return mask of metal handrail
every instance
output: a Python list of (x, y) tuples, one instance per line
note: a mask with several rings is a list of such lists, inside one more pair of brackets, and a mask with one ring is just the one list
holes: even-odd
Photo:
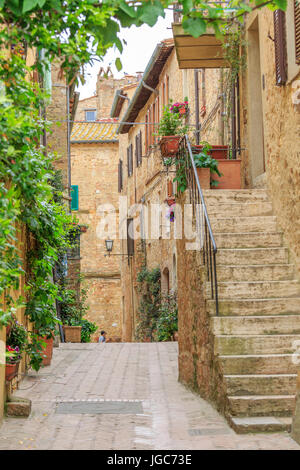
[(191, 144), (187, 135), (186, 134), (180, 143), (179, 155), (182, 154), (185, 162), (185, 169), (190, 193), (190, 197), (193, 207), (193, 213), (196, 219), (196, 227), (198, 238), (200, 242), (200, 248), (203, 247), (203, 263), (207, 268), (207, 279), (211, 284), (211, 295), (212, 299), (215, 299), (216, 307), (216, 316), (219, 312), (218, 297), (218, 289), (217, 278), (216, 261), (217, 247), (211, 226), (203, 194), (199, 180), (191, 146)]

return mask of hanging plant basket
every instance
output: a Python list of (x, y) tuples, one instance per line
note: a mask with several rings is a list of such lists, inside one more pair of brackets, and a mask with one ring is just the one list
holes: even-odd
[(5, 380), (8, 382), (10, 382), (13, 378), (17, 376), (18, 372), (19, 366), (20, 361), (10, 364), (8, 363), (6, 363), (5, 368)]
[(179, 144), (181, 140), (182, 137), (180, 135), (176, 135), (172, 136), (162, 136), (159, 142), (162, 157), (174, 157), (178, 154), (179, 148)]

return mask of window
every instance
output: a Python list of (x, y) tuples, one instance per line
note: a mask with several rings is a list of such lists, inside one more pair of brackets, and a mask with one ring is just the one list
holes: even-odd
[(118, 191), (119, 193), (122, 192), (123, 186), (123, 164), (122, 160), (119, 160), (118, 169)]
[(85, 120), (88, 121), (95, 121), (96, 119), (96, 110), (86, 110), (85, 113)]
[(71, 185), (71, 210), (73, 211), (77, 211), (79, 208), (79, 194), (78, 185)]
[(296, 64), (300, 65), (300, 5), (299, 0), (294, 0), (294, 11), (295, 31), (295, 39), (296, 57)]
[(127, 221), (127, 250), (128, 256), (130, 256), (134, 255), (134, 240), (133, 236), (134, 232), (133, 222), (133, 218), (128, 218)]
[(133, 173), (133, 148), (132, 143), (127, 149), (127, 164), (128, 176), (130, 177)]
[(274, 33), (275, 55), (275, 63), (276, 81), (276, 85), (281, 86), (286, 84), (287, 80), (287, 56), (286, 33), (286, 24), (285, 15), (284, 11), (280, 10), (276, 10), (274, 13)]

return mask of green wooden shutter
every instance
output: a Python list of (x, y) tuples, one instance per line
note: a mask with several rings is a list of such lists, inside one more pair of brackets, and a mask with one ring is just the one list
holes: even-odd
[(78, 185), (71, 185), (71, 199), (72, 197), (71, 204), (71, 210), (73, 210), (74, 211), (79, 209), (79, 196)]

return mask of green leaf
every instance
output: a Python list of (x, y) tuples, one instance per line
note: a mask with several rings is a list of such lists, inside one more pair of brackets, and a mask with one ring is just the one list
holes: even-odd
[(115, 65), (118, 71), (121, 71), (122, 67), (122, 64), (120, 58), (117, 58), (115, 61)]
[(186, 14), (193, 8), (193, 0), (182, 0), (183, 13)]
[(274, 0), (274, 3), (277, 5), (278, 9), (285, 10), (287, 9), (287, 0)]
[(203, 19), (199, 18), (187, 18), (189, 19), (185, 19), (182, 23), (182, 26), (185, 31), (190, 34), (194, 37), (198, 37), (205, 33), (206, 31), (206, 27), (207, 27), (206, 23)]
[(0, 8), (3, 8), (5, 1), (6, 0), (0, 0)]
[(129, 16), (132, 18), (134, 18), (138, 15), (137, 14), (134, 8), (129, 6), (125, 1), (126, 0), (120, 0), (119, 7), (119, 8)]
[(24, 0), (23, 5), (23, 7), (22, 12), (25, 13), (31, 10), (32, 10), (38, 5), (39, 1), (40, 0)]
[(141, 13), (139, 16), (139, 20), (147, 24), (152, 27), (156, 23), (159, 16), (165, 17), (164, 9), (160, 2), (158, 0), (154, 2), (146, 2), (148, 3), (142, 5), (139, 10)]

